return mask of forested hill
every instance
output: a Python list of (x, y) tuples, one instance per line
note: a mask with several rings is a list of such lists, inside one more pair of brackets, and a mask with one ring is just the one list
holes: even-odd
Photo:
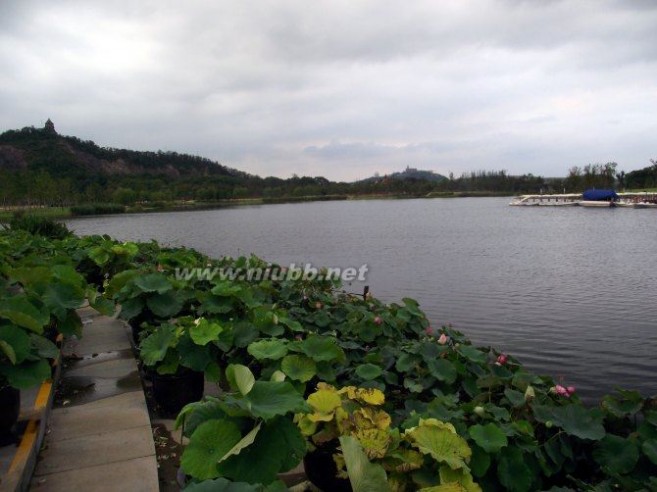
[(28, 127), (21, 130), (11, 130), (0, 134), (0, 168), (13, 171), (28, 170), (43, 170), (60, 178), (77, 178), (83, 175), (159, 175), (175, 178), (183, 176), (214, 176), (221, 175), (249, 178), (248, 174), (224, 166), (206, 158), (173, 152), (148, 152), (100, 147), (91, 141), (83, 141), (76, 137), (58, 135), (54, 129), (54, 125), (51, 124), (42, 129)]

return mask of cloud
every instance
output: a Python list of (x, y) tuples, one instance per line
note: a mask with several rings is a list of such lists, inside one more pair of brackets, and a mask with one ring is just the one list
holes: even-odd
[(266, 175), (317, 174), (333, 179), (358, 179), (374, 171), (391, 172), (409, 165), (446, 173), (488, 168), (547, 175), (564, 175), (570, 166), (615, 159), (626, 170), (642, 167), (655, 155), (657, 51), (657, 7), (650, 1), (591, 0), (538, 2), (515, 0), (381, 2), (372, 0), (303, 2), (295, 0), (191, 1), (184, 5), (170, 0), (96, 2), (32, 0), (0, 3), (0, 105), (0, 130), (41, 123), (51, 116), (59, 131), (110, 146), (198, 153), (246, 171)]

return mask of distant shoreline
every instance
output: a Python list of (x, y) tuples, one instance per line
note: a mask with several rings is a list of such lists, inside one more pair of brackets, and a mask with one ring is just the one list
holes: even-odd
[[(290, 197), (228, 199), (209, 202), (191, 201), (140, 203), (132, 205), (125, 205), (124, 214), (207, 210), (245, 206), (298, 203), (318, 202), (322, 201), (385, 200), (448, 198), (484, 197), (492, 197), (515, 196), (511, 193), (503, 192), (457, 191), (459, 192), (432, 192), (424, 195), (414, 194), (378, 194), (356, 195), (321, 195)], [(72, 207), (22, 206), (0, 207), (0, 221), (9, 220), (14, 213), (21, 212), (31, 215), (47, 217), (55, 219), (68, 219), (82, 217), (93, 217), (105, 215), (113, 215), (118, 213), (93, 213), (77, 214), (72, 211)], [(89, 204), (91, 208), (95, 204)]]

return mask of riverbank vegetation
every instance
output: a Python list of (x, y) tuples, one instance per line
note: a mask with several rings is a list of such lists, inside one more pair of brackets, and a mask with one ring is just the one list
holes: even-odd
[(172, 152), (146, 152), (100, 147), (93, 142), (57, 134), (52, 125), (42, 129), (31, 127), (0, 133), (0, 207), (6, 211), (13, 207), (56, 208), (64, 213), (60, 216), (120, 212), (122, 206), (129, 210), (163, 210), (185, 208), (206, 208), (240, 203), (245, 200), (267, 203), (373, 197), (477, 196), (495, 194), (506, 194), (564, 192), (580, 192), (586, 187), (653, 187), (657, 185), (657, 165), (627, 174), (617, 172), (615, 163), (589, 165), (582, 168), (573, 167), (567, 178), (546, 178), (529, 174), (514, 176), (502, 170), (468, 172), (458, 176), (442, 176), (431, 172), (408, 168), (402, 172), (373, 177), (350, 183), (334, 182), (322, 177), (294, 176), (287, 179), (258, 176), (227, 167), (205, 158)]
[[(189, 440), (181, 459), (188, 490), (286, 490), (277, 476), (305, 458), (309, 470), (316, 455), (326, 454), (337, 478), (357, 491), (367, 482), (379, 490), (472, 491), (656, 490), (657, 477), (657, 400), (628, 390), (618, 390), (593, 407), (584, 406), (571, 384), (529, 373), (516, 358), (490, 347), (476, 347), (452, 326), (433, 326), (416, 302), (408, 297), (388, 305), (368, 295), (358, 296), (344, 292), (337, 283), (316, 279), (276, 277), (178, 279), (175, 268), (267, 269), (276, 267), (256, 257), (210, 258), (187, 248), (164, 248), (155, 243), (122, 243), (105, 236), (77, 237), (51, 229), (32, 230), (30, 225), (16, 223), (0, 234), (0, 331), (0, 374), (10, 374), (18, 353), (25, 354), (30, 338), (12, 336), (17, 328), (31, 330), (24, 322), (53, 303), (57, 329), (69, 335), (83, 329), (75, 319), (68, 326), (69, 310), (79, 306), (84, 298), (106, 311), (120, 305), (120, 316), (132, 325), (139, 343), (141, 360), (153, 376), (198, 371), (221, 387), (220, 396), (189, 404), (180, 412), (178, 423)], [(29, 280), (38, 277), (30, 271), (67, 282), (44, 296), (29, 296)]]

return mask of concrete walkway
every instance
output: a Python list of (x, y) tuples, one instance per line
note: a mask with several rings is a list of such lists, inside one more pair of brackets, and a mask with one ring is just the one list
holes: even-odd
[(63, 348), (63, 354), (67, 361), (63, 367), (55, 403), (50, 418), (50, 431), (45, 439), (29, 489), (41, 492), (78, 490), (109, 491), (134, 491), (155, 492), (159, 490), (157, 464), (150, 420), (137, 366), (131, 348), (128, 330), (123, 322), (102, 316), (89, 308), (79, 311), (85, 324), (83, 340), (68, 340)]

